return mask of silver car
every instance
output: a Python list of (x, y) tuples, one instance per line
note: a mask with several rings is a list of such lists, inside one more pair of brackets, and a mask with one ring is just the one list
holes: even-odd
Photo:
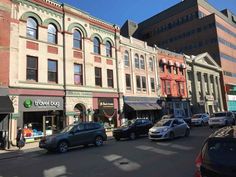
[(188, 137), (190, 133), (190, 129), (186, 122), (184, 120), (176, 118), (172, 118), (170, 119), (163, 119), (158, 122), (150, 129), (149, 130), (149, 139), (151, 140), (168, 139), (174, 139), (175, 137), (184, 136)]
[(207, 125), (208, 124), (209, 116), (208, 114), (204, 113), (200, 114), (195, 114), (192, 116), (192, 120), (191, 121), (192, 125), (201, 125), (199, 126)]
[(235, 118), (233, 113), (229, 111), (227, 112), (222, 112), (214, 113), (210, 119), (209, 119), (208, 123), (211, 129), (212, 128), (215, 126), (221, 126), (234, 125), (235, 123)]

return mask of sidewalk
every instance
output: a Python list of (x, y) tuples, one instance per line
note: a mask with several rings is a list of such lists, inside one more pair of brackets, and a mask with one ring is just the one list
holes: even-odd
[[(5, 159), (9, 159), (19, 157), (27, 153), (30, 153), (38, 151), (43, 151), (43, 149), (41, 149), (37, 146), (39, 146), (39, 142), (38, 141), (36, 142), (30, 143), (26, 143), (24, 147), (20, 150), (15, 146), (11, 146), (11, 148), (9, 149), (4, 150), (0, 150), (0, 161)], [(113, 132), (109, 131), (107, 133), (106, 131), (107, 137), (108, 142), (109, 140), (113, 140), (112, 133)]]

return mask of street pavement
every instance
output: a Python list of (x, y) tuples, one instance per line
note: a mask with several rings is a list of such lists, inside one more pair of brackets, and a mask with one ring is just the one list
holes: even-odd
[(34, 151), (10, 158), (0, 159), (0, 177), (146, 177), (193, 177), (195, 168), (194, 163), (196, 157), (204, 140), (213, 131), (206, 127), (194, 127), (191, 131), (190, 137), (178, 138), (172, 141), (151, 141), (146, 137), (142, 137), (133, 141), (127, 140), (123, 140), (118, 142), (114, 140), (107, 141), (102, 147), (97, 147), (91, 146), (86, 148), (84, 147), (75, 148), (64, 154), (50, 153), (44, 150), (38, 150)]

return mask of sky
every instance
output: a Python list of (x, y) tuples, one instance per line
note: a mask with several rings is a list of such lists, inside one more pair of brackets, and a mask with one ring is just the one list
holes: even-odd
[[(88, 13), (93, 16), (110, 23), (119, 25), (120, 27), (124, 24), (127, 19), (131, 20), (137, 23), (139, 23), (148, 18), (182, 1), (180, 0), (60, 0), (60, 1), (75, 7), (79, 9)], [(208, 0), (209, 3), (213, 5), (216, 9), (221, 10), (227, 8), (236, 14), (236, 0)]]

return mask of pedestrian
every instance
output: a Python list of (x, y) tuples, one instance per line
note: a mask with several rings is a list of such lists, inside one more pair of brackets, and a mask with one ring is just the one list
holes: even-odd
[(24, 147), (25, 144), (24, 133), (22, 129), (23, 128), (17, 127), (17, 133), (16, 140), (17, 142), (17, 146), (20, 150), (23, 146)]

